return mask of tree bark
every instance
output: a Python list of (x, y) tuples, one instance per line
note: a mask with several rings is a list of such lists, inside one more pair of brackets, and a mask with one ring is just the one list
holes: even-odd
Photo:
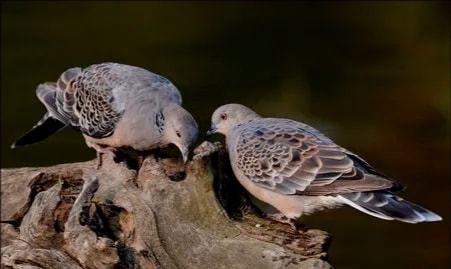
[(326, 249), (329, 241), (326, 232), (316, 230), (293, 231), (289, 226), (261, 218), (250, 203), (246, 193), (233, 177), (224, 152), (217, 151), (210, 155), (212, 144), (205, 142), (198, 149), (193, 161), (185, 166), (177, 159), (156, 159), (152, 156), (146, 157), (139, 170), (130, 169), (123, 163), (116, 163), (112, 156), (106, 155), (102, 167), (96, 170), (96, 160), (85, 162), (36, 168), (1, 169), (1, 242), (2, 268), (75, 268), (197, 268), (332, 268), (326, 260)]

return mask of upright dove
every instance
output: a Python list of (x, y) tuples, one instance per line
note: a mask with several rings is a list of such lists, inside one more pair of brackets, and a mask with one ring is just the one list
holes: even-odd
[(47, 112), (43, 117), (32, 129), (13, 144), (12, 148), (37, 142), (68, 126), (78, 129), (83, 135), (88, 146), (94, 148), (97, 153), (100, 166), (102, 154), (123, 147), (132, 148), (138, 151), (144, 151), (162, 147), (172, 144), (178, 147), (186, 163), (188, 157), (189, 146), (195, 142), (198, 132), (197, 123), (188, 111), (181, 106), (182, 100), (180, 92), (170, 81), (163, 77), (141, 68), (117, 63), (104, 63), (92, 65), (84, 69), (78, 67), (69, 69), (62, 73), (56, 83), (45, 83), (38, 86), (36, 92), (38, 98), (45, 105)]
[(259, 203), (264, 210), (276, 208), (277, 212), (269, 212), (268, 217), (292, 224), (294, 220), (305, 214), (309, 214), (322, 209), (344, 205), (348, 205), (369, 215), (386, 220), (397, 220), (409, 223), (429, 222), (442, 220), (440, 216), (420, 206), (405, 200), (394, 193), (402, 189), (401, 185), (391, 180), (376, 170), (359, 156), (338, 145), (317, 130), (308, 125), (290, 119), (272, 118), (264, 118), (245, 106), (237, 104), (227, 104), (216, 109), (212, 116), (212, 126), (208, 133), (220, 133), (224, 134), (232, 168), (236, 177), (241, 184)]

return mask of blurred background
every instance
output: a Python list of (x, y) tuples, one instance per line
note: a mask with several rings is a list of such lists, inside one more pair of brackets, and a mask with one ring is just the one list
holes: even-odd
[(170, 79), (182, 92), (185, 106), (197, 119), (203, 132), (209, 127), (210, 115), (218, 105), (233, 102), (248, 105), (264, 116), (292, 118), (309, 124), (324, 132), (339, 144), (361, 155), (381, 171), (408, 186), (403, 196), (435, 211), (444, 217), (443, 222), (413, 225), (379, 220), (347, 208), (324, 212), (304, 218), (306, 225), (328, 231), (333, 237), (330, 253), (331, 263), (337, 268), (448, 268), (450, 261), (450, 182), (449, 155), (450, 41), (449, 4), (437, 2), (345, 2), (340, 3), (324, 2), (315, 3), (225, 2), (168, 2), (60, 2), (2, 2), (1, 21), (1, 167), (42, 166), (93, 159), (96, 153), (86, 147), (80, 134), (70, 129), (64, 130), (41, 143), (29, 147), (12, 150), (8, 146), (38, 121), (45, 110), (35, 96), (35, 88), (39, 83), (56, 80), (65, 69), (76, 66), (83, 67), (96, 63), (111, 61), (143, 67)]

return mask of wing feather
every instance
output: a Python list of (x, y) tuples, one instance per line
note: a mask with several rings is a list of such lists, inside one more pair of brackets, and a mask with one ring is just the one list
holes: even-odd
[(235, 147), (236, 167), (250, 180), (260, 186), (285, 194), (325, 195), (329, 194), (384, 189), (392, 187), (394, 183), (377, 173), (371, 166), (356, 155), (337, 145), (331, 140), (310, 126), (290, 120), (280, 119), (256, 119), (240, 127), (239, 134)]

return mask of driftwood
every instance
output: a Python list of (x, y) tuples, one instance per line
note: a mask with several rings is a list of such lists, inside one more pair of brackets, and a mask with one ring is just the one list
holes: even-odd
[(277, 223), (261, 218), (250, 205), (246, 194), (232, 176), (224, 153), (208, 154), (212, 144), (205, 143), (197, 150), (198, 154), (186, 167), (176, 159), (156, 159), (152, 156), (146, 157), (138, 171), (129, 168), (123, 163), (116, 163), (111, 156), (106, 155), (102, 168), (96, 170), (96, 160), (85, 162), (37, 168), (1, 169), (1, 265), (5, 268), (156, 268), (332, 268), (326, 260), (326, 249), (329, 239), (325, 232), (317, 230), (294, 231), (287, 225)]

